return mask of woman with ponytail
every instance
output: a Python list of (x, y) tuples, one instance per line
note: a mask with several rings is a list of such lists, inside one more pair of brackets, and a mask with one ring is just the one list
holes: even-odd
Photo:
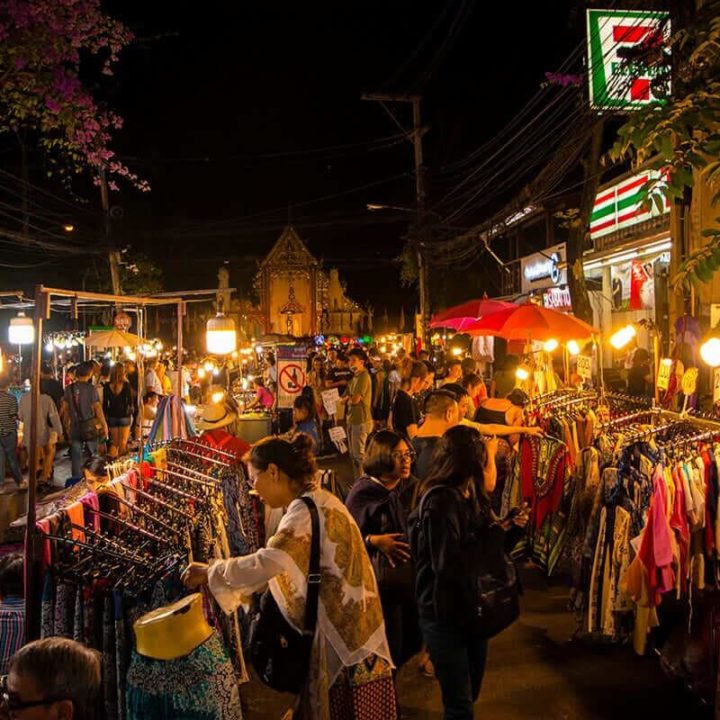
[(287, 509), (274, 536), (268, 540), (267, 546), (248, 556), (215, 561), (210, 564), (192, 563), (184, 573), (183, 580), (188, 587), (195, 588), (206, 584), (223, 610), (229, 614), (240, 606), (248, 607), (250, 596), (267, 586), (283, 616), (298, 632), (304, 629), (312, 528), (310, 511), (302, 498), (310, 498), (318, 509), (320, 536), (320, 587), (317, 622), (307, 681), (299, 701), (301, 718), (317, 720), (355, 718), (352, 699), (358, 693), (378, 704), (381, 717), (393, 720), (397, 717), (391, 660), (376, 579), (360, 532), (349, 512), (335, 496), (318, 487), (312, 438), (300, 432), (292, 441), (272, 437), (255, 444), (247, 457), (250, 482), (267, 506)]

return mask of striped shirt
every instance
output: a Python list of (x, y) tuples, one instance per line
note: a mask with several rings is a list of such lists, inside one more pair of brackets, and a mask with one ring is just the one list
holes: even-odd
[(0, 605), (0, 675), (7, 675), (9, 661), (18, 649), (22, 647), (24, 643), (25, 603), (23, 598), (10, 596), (5, 599)]
[(0, 390), (0, 434), (7, 434), (17, 431), (18, 407), (17, 398), (7, 391)]

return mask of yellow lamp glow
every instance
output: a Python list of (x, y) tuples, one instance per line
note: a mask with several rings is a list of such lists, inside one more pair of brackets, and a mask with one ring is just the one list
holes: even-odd
[(700, 346), (700, 354), (704, 363), (711, 367), (720, 367), (720, 338), (712, 337)]
[(569, 340), (566, 345), (568, 353), (572, 356), (577, 356), (580, 352), (580, 348), (579, 343), (575, 340)]
[(525, 381), (529, 379), (531, 374), (531, 369), (526, 365), (520, 365), (516, 370), (516, 378), (521, 381)]
[(226, 355), (232, 352), (236, 349), (237, 341), (237, 336), (234, 321), (220, 312), (215, 317), (208, 320), (206, 327), (206, 346), (209, 353), (220, 355)]
[(197, 371), (197, 375), (199, 379), (204, 379), (206, 376), (206, 372), (204, 368), (203, 367), (199, 367)]
[(453, 356), (459, 356), (463, 354), (463, 349), (459, 347), (454, 347), (451, 352)]
[(10, 320), (8, 335), (9, 342), (14, 345), (19, 345), (32, 344), (34, 341), (34, 325), (32, 319), (25, 316), (24, 312), (20, 311), (17, 316)]
[(559, 341), (553, 338), (546, 341), (543, 346), (544, 351), (550, 353), (554, 352), (559, 346)]
[(209, 360), (204, 363), (203, 367), (206, 372), (210, 372), (214, 369), (215, 365), (212, 361)]
[(220, 390), (212, 393), (211, 398), (213, 403), (215, 404), (219, 403), (224, 399), (225, 395), (224, 391)]
[(612, 335), (609, 341), (612, 347), (619, 350), (626, 346), (633, 339), (637, 336), (637, 330), (635, 326), (630, 324), (622, 328)]

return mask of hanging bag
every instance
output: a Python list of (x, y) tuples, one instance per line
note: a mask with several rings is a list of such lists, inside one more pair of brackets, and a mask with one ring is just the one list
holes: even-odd
[(321, 577), (320, 572), (320, 531), (317, 507), (311, 498), (304, 496), (299, 498), (307, 507), (311, 516), (311, 544), (305, 615), (304, 632), (298, 632), (283, 615), (269, 589), (261, 595), (259, 613), (252, 621), (249, 635), (250, 659), (257, 673), (265, 684), (277, 691), (299, 694), (306, 682), (317, 621)]

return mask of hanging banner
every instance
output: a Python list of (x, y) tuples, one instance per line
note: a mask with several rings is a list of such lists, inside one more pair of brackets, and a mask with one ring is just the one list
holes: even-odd
[(294, 401), (300, 394), (306, 382), (306, 351), (304, 346), (288, 345), (279, 345), (276, 350), (277, 370), (277, 407), (284, 409), (292, 408)]
[(634, 310), (651, 309), (655, 307), (654, 278), (653, 267), (651, 262), (643, 263), (643, 260), (634, 260), (631, 262), (630, 277), (630, 309)]
[[(670, 94), (670, 55), (668, 47), (671, 31), (669, 13), (663, 11), (613, 10), (587, 9), (587, 33), (590, 105), (596, 109), (626, 110), (640, 107), (653, 103), (663, 103)], [(662, 89), (656, 86), (658, 82), (662, 84)], [(666, 56), (658, 58), (662, 52)]]

